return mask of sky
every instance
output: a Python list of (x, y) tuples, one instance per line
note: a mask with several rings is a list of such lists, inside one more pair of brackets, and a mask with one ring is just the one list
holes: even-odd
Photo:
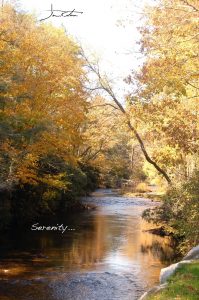
[(51, 17), (43, 22), (51, 22), (57, 26), (64, 26), (69, 34), (80, 42), (88, 56), (93, 55), (99, 59), (101, 70), (106, 73), (112, 80), (120, 96), (127, 92), (129, 88), (122, 80), (131, 73), (131, 70), (137, 68), (143, 61), (140, 54), (138, 53), (139, 47), (135, 44), (139, 39), (139, 35), (137, 27), (141, 25), (140, 19), (143, 12), (143, 8), (146, 3), (152, 4), (154, 0), (17, 0), (22, 10), (29, 12), (34, 12), (40, 20), (47, 17), (52, 13), (46, 10), (51, 10), (51, 3), (54, 10), (60, 10), (67, 11), (74, 10), (84, 12), (76, 17)]

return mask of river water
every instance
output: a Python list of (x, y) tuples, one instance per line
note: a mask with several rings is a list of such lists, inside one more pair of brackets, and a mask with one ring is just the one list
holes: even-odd
[(33, 231), (29, 228), (17, 232), (12, 232), (7, 236), (0, 236), (0, 300), (112, 300), (116, 299), (129, 300), (138, 299), (141, 294), (158, 282), (159, 274), (161, 268), (170, 264), (174, 256), (174, 252), (170, 245), (169, 239), (160, 237), (145, 231), (151, 227), (140, 218), (143, 210), (156, 204), (147, 199), (131, 198), (116, 195), (110, 190), (99, 190), (83, 201), (97, 206), (96, 210), (89, 210), (73, 215), (66, 216), (62, 223), (69, 228), (63, 234), (59, 231)]

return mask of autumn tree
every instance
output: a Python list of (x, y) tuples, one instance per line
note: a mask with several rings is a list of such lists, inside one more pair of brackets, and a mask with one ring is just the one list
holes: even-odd
[(198, 96), (199, 85), (198, 74), (198, 52), (199, 48), (198, 31), (198, 5), (196, 1), (160, 1), (158, 6), (146, 9), (146, 24), (141, 30), (142, 37), (141, 44), (142, 51), (146, 58), (142, 69), (128, 78), (129, 83), (137, 81), (137, 90), (133, 92), (128, 99), (131, 105), (129, 107), (131, 118), (143, 133), (144, 140), (148, 143), (152, 157), (157, 161), (160, 166), (166, 166), (172, 177), (185, 179), (195, 169), (197, 162), (199, 133), (198, 128), (199, 121), (198, 118)]
[(165, 230), (177, 237), (180, 242), (180, 250), (185, 251), (191, 247), (198, 244), (198, 215), (199, 211), (198, 202), (199, 193), (198, 188), (199, 150), (199, 108), (198, 104), (199, 96), (199, 75), (198, 71), (199, 63), (198, 55), (199, 45), (198, 33), (199, 23), (199, 8), (198, 1), (164, 0), (147, 9), (145, 14), (146, 24), (141, 30), (142, 39), (141, 46), (145, 59), (142, 69), (128, 78), (129, 83), (137, 81), (137, 87), (128, 98), (129, 102), (129, 113), (141, 132), (144, 139), (152, 156), (161, 166), (166, 165), (174, 184), (168, 191), (163, 199), (162, 204), (159, 208), (145, 211), (144, 218), (162, 225)]
[(87, 121), (82, 132), (82, 137), (85, 141), (81, 147), (80, 152), (79, 150), (80, 159), (83, 163), (90, 164), (98, 168), (100, 172), (101, 182), (104, 186), (120, 186), (123, 179), (128, 179), (131, 174), (131, 148), (130, 144), (131, 140), (131, 134), (129, 131), (128, 127), (125, 123), (124, 117), (120, 110), (106, 99), (98, 95), (90, 98), (87, 115)]
[(101, 92), (106, 94), (109, 98), (107, 105), (113, 106), (120, 111), (125, 121), (124, 121), (128, 128), (131, 132), (138, 143), (146, 161), (152, 165), (166, 180), (169, 185), (171, 182), (171, 180), (169, 176), (165, 170), (151, 157), (142, 138), (137, 129), (132, 123), (128, 112), (121, 102), (121, 101), (122, 100), (117, 97), (111, 84), (111, 82), (108, 78), (106, 74), (101, 73), (98, 63), (93, 62), (88, 59), (82, 48), (81, 51), (82, 56), (86, 62), (86, 66), (91, 73), (95, 76), (96, 80), (95, 85), (90, 87), (86, 87), (91, 91), (101, 91)]
[(32, 16), (16, 12), (13, 7), (5, 5), (0, 13), (0, 44), (1, 78), (0, 93), (1, 109), (0, 113), (1, 127), (0, 131), (1, 139), (0, 151), (1, 167), (1, 184), (12, 185), (18, 182), (36, 184), (43, 181), (56, 186), (62, 185), (62, 178), (65, 174), (39, 176), (38, 169), (40, 159), (49, 155), (57, 155), (67, 162), (75, 163), (77, 157), (74, 151), (75, 146), (81, 142), (80, 126), (85, 120), (85, 113), (87, 104), (86, 95), (82, 83), (84, 79), (83, 63), (78, 54), (79, 50), (77, 45), (69, 38), (65, 34), (64, 30), (55, 28), (47, 24), (38, 24)]

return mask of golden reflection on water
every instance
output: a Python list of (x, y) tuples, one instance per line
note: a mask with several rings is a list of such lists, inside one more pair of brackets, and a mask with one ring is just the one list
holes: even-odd
[(7, 276), (15, 276), (25, 272), (28, 269), (25, 266), (17, 265), (12, 266), (8, 265), (7, 266), (1, 267), (0, 270), (0, 277)]
[(110, 249), (109, 234), (108, 221), (106, 217), (102, 215), (96, 215), (94, 219), (93, 226), (93, 230), (87, 232), (82, 234), (79, 238), (75, 239), (69, 253), (65, 253), (65, 256), (71, 265), (77, 264), (81, 265), (82, 269), (86, 270), (92, 268), (96, 264), (102, 262), (105, 256)]
[(85, 271), (99, 270), (111, 272), (111, 271), (118, 272), (135, 273), (146, 281), (149, 286), (157, 282), (159, 276), (160, 268), (165, 265), (165, 261), (169, 260), (173, 252), (169, 245), (169, 239), (160, 237), (145, 231), (151, 227), (151, 225), (142, 220), (141, 217), (130, 213), (130, 210), (138, 209), (140, 214), (139, 208), (128, 208), (127, 214), (105, 214), (101, 211), (94, 213), (88, 221), (87, 226), (74, 232), (69, 232), (58, 239), (56, 235), (42, 233), (39, 238), (40, 245), (39, 254), (35, 256), (30, 256), (26, 261), (26, 267), (21, 263), (8, 263), (0, 271), (0, 276), (16, 276), (36, 268), (43, 268), (47, 271), (53, 270), (54, 267), (62, 267), (62, 270), (72, 271), (76, 270)]
[[(151, 282), (157, 281), (160, 269), (172, 255), (173, 251), (169, 244), (169, 239), (160, 237), (145, 231), (152, 227), (152, 226), (138, 217), (118, 215), (106, 215), (99, 213), (94, 215), (92, 227), (75, 235), (71, 245), (65, 245), (63, 252), (59, 253), (63, 255), (63, 265), (67, 268), (72, 269), (76, 266), (83, 271), (108, 269), (106, 270), (111, 271), (111, 270), (118, 271), (129, 272), (137, 270), (140, 275), (146, 278), (149, 283)], [(58, 254), (55, 249), (51, 249), (46, 252), (46, 255), (50, 256), (54, 256)]]

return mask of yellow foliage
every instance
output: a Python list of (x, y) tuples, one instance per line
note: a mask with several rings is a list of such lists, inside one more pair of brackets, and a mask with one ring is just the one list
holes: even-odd
[[(83, 62), (78, 53), (78, 47), (65, 33), (63, 29), (54, 28), (52, 25), (38, 24), (32, 16), (16, 12), (12, 6), (4, 5), (4, 7), (0, 12), (0, 66), (1, 78), (0, 95), (2, 104), (0, 107), (0, 119), (7, 132), (2, 133), (2, 138), (3, 142), (0, 148), (0, 155), (7, 165), (7, 171), (2, 171), (4, 180), (18, 180), (24, 183), (32, 182), (37, 182), (37, 173), (38, 161), (49, 154), (57, 155), (67, 161), (72, 163), (76, 162), (78, 158), (75, 149), (81, 145), (82, 141), (80, 129), (85, 121), (85, 114), (87, 106), (87, 96), (83, 88), (83, 83), (85, 76), (83, 69)], [(61, 181), (57, 178), (48, 178), (49, 185), (59, 186)], [(7, 152), (8, 160), (4, 157)]]

